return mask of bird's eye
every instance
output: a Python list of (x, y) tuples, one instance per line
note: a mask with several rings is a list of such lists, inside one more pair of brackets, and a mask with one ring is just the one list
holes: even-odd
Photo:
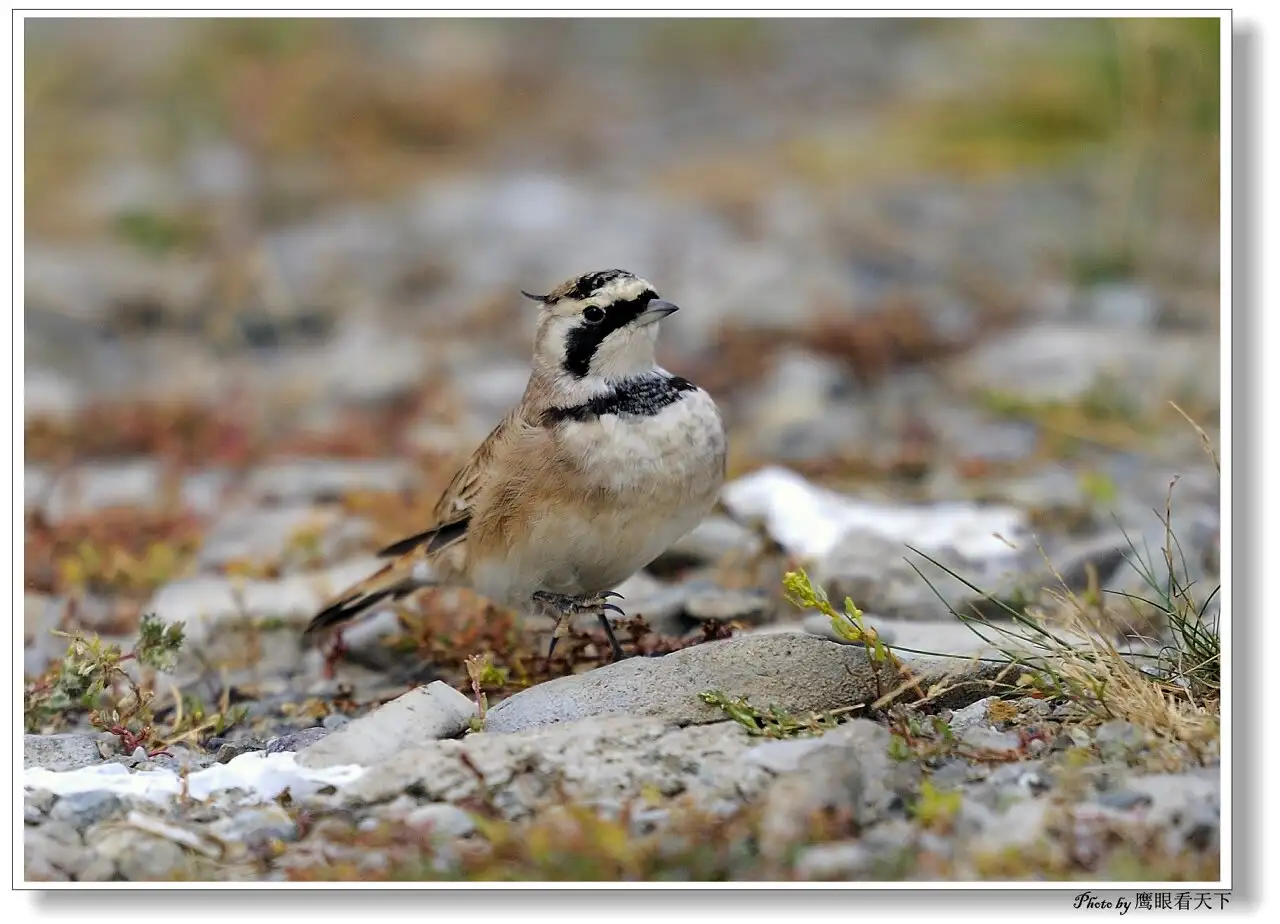
[(589, 306), (583, 312), (583, 317), (586, 322), (590, 324), (598, 324), (604, 320), (605, 316), (605, 311), (599, 307), (595, 306)]

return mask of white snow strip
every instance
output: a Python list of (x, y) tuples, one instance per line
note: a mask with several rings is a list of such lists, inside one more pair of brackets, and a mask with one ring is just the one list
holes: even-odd
[[(310, 795), (327, 786), (341, 787), (364, 774), (365, 768), (355, 765), (313, 769), (298, 766), (293, 752), (253, 752), (238, 756), (226, 763), (191, 772), (187, 778), (187, 791), (190, 797), (201, 801), (239, 791), (236, 800), (240, 804), (271, 801), (287, 788), (292, 795), (301, 797)], [(26, 789), (44, 789), (59, 795), (100, 791), (147, 799), (159, 803), (170, 801), (183, 791), (183, 780), (177, 773), (166, 768), (134, 772), (120, 763), (105, 763), (67, 771), (53, 771), (36, 767), (23, 769), (23, 784)]]
[(1024, 513), (1016, 507), (955, 502), (920, 505), (895, 505), (862, 501), (813, 485), (795, 472), (779, 467), (766, 467), (724, 485), (720, 500), (739, 521), (761, 519), (772, 537), (793, 554), (814, 559), (831, 551), (848, 532), (867, 531), (926, 550), (951, 548), (972, 560), (1013, 555), (1008, 543), (1026, 537), (1028, 523)]

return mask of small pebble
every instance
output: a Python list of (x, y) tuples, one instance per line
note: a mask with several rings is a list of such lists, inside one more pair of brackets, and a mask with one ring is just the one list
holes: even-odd
[(340, 713), (332, 713), (323, 717), (322, 726), (329, 731), (334, 731), (346, 725), (351, 721), (349, 717)]

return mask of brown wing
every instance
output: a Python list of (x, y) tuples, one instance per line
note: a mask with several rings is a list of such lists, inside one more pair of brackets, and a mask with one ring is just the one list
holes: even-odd
[(483, 486), (497, 447), (521, 421), (518, 409), (509, 413), (491, 432), (457, 473), (446, 488), (433, 511), (437, 524), (421, 533), (402, 539), (380, 551), (378, 555), (384, 557), (400, 556), (425, 545), (424, 553), (429, 554), (452, 545), (465, 537), (469, 524), (474, 503)]

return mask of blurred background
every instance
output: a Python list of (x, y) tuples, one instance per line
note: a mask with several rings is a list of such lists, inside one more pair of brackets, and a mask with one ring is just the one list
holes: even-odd
[(418, 529), (457, 464), (519, 396), (525, 382), (534, 312), (517, 290), (544, 291), (578, 272), (618, 266), (640, 273), (685, 310), (665, 326), (659, 359), (713, 391), (731, 427), (731, 478), (774, 463), (861, 497), (905, 504), (970, 499), (1012, 502), (1049, 536), (1088, 538), (1119, 515), (1148, 518), (1180, 473), (1206, 561), (1217, 547), (1217, 483), (1194, 430), (1167, 402), (1175, 401), (1216, 440), (1218, 409), (1219, 220), (1219, 40), (1217, 20), (119, 20), (28, 20), (25, 41), (25, 425), (28, 629), (47, 618), (125, 632), (157, 591), (194, 576), (238, 572), (263, 579), (334, 564)]

